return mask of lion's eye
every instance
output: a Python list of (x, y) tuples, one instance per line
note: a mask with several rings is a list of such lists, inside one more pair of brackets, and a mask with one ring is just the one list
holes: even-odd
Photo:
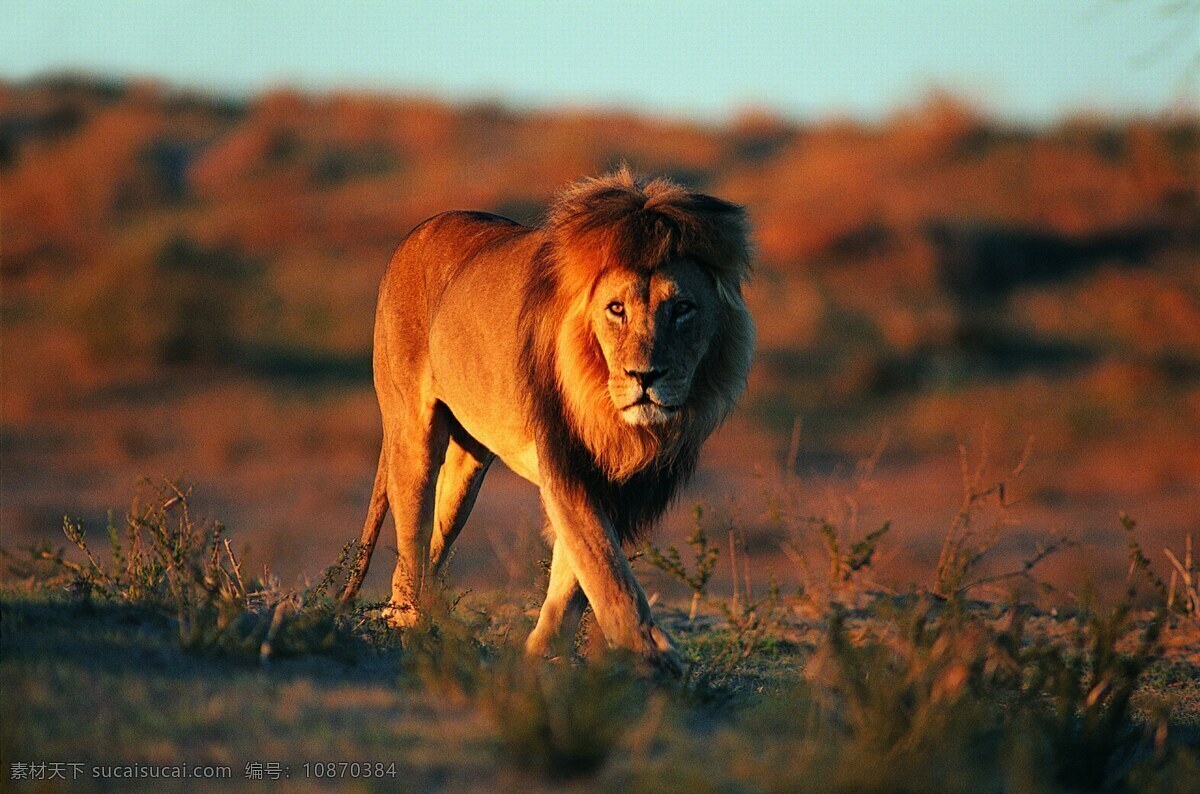
[(623, 318), (625, 314), (625, 307), (620, 301), (612, 301), (607, 306), (608, 313), (613, 317), (619, 319)]
[(697, 310), (695, 304), (689, 301), (680, 301), (673, 306), (672, 311), (672, 318), (678, 322), (689, 317)]

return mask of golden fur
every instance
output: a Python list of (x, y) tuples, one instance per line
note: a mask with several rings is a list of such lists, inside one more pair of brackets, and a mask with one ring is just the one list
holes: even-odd
[(375, 338), (375, 380), (384, 422), (384, 444), (362, 541), (362, 564), (343, 595), (351, 599), (360, 584), (388, 507), (396, 519), (399, 554), (388, 617), (399, 626), (412, 623), (427, 570), (438, 567), (465, 520), (487, 467), (497, 457), (541, 488), (554, 545), (550, 589), (528, 649), (541, 654), (573, 630), (583, 606), (590, 602), (608, 642), (636, 651), (658, 665), (676, 669), (679, 661), (670, 639), (656, 625), (619, 545), (647, 528), (659, 517), (694, 467), (700, 444), (728, 414), (744, 387), (755, 335), (741, 295), (750, 260), (746, 219), (740, 207), (659, 179), (645, 181), (626, 170), (571, 185), (558, 195), (541, 226), (534, 229), (481, 213), (445, 213), (415, 228), (397, 250), (380, 289)]

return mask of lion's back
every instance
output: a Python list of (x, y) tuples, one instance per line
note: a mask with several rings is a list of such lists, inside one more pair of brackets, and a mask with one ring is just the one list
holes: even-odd
[(381, 314), (402, 312), (406, 315), (416, 314), (426, 319), (438, 302), (446, 287), (466, 264), (488, 250), (503, 247), (506, 242), (533, 231), (512, 220), (488, 213), (471, 211), (448, 211), (434, 216), (414, 227), (397, 246), (381, 283), (378, 308)]
[(390, 389), (390, 381), (430, 380), (433, 396), (445, 403), (464, 426), (488, 446), (506, 446), (512, 441), (503, 437), (524, 433), (524, 419), (513, 407), (523, 404), (523, 378), (519, 377), (521, 348), (519, 322), (525, 287), (540, 239), (537, 231), (491, 213), (454, 211), (437, 215), (415, 228), (397, 248), (381, 285), (376, 321), (375, 362), (377, 388)]

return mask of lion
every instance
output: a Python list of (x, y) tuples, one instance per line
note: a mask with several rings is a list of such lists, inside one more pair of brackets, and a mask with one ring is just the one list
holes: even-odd
[(489, 466), (497, 459), (540, 489), (552, 551), (548, 592), (525, 648), (531, 656), (548, 656), (573, 638), (587, 604), (609, 645), (633, 652), (661, 671), (682, 670), (675, 642), (657, 623), (623, 550), (655, 525), (694, 469), (701, 444), (730, 413), (746, 384), (756, 333), (741, 293), (751, 262), (747, 217), (743, 207), (663, 180), (642, 178), (624, 167), (614, 173), (573, 183), (558, 193), (540, 226), (532, 227), (489, 213), (456, 211), (439, 214), (414, 228), (397, 248), (382, 280), (374, 326), (373, 379), (383, 420), (383, 442), (356, 566), (341, 597), (353, 600), (363, 580), (386, 513), (390, 507), (396, 527), (398, 556), (385, 617), (394, 627), (410, 627), (417, 618), (421, 594), (463, 528)]

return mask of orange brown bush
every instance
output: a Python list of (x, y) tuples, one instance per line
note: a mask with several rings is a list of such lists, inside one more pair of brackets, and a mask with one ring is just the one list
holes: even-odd
[[(745, 204), (754, 221), (760, 266), (748, 298), (760, 331), (760, 352), (736, 440), (719, 441), (706, 466), (718, 476), (745, 457), (777, 462), (795, 416), (803, 420), (800, 471), (826, 470), (863, 453), (889, 428), (896, 484), (927, 463), (940, 472), (954, 456), (954, 440), (987, 424), (1003, 446), (1038, 438), (1029, 477), (1034, 520), (1097, 527), (1119, 502), (1172, 545), (1200, 523), (1200, 120), (1182, 115), (1126, 119), (1077, 117), (1039, 128), (1001, 121), (939, 94), (876, 125), (838, 119), (798, 123), (759, 109), (717, 125), (586, 110), (517, 111), (491, 103), (449, 105), (429, 98), (275, 91), (243, 101), (152, 85), (61, 75), (0, 87), (0, 276), (3, 280), (5, 529), (23, 537), (54, 534), (64, 508), (85, 512), (121, 502), (135, 474), (205, 473), (217, 481), (226, 516), (263, 524), (265, 550), (287, 545), (277, 534), (299, 532), (333, 555), (365, 502), (375, 432), (369, 397), (370, 318), (379, 275), (391, 249), (412, 225), (445, 208), (476, 208), (533, 222), (559, 185), (624, 161)], [(923, 513), (885, 483), (880, 494), (921, 527)]]

